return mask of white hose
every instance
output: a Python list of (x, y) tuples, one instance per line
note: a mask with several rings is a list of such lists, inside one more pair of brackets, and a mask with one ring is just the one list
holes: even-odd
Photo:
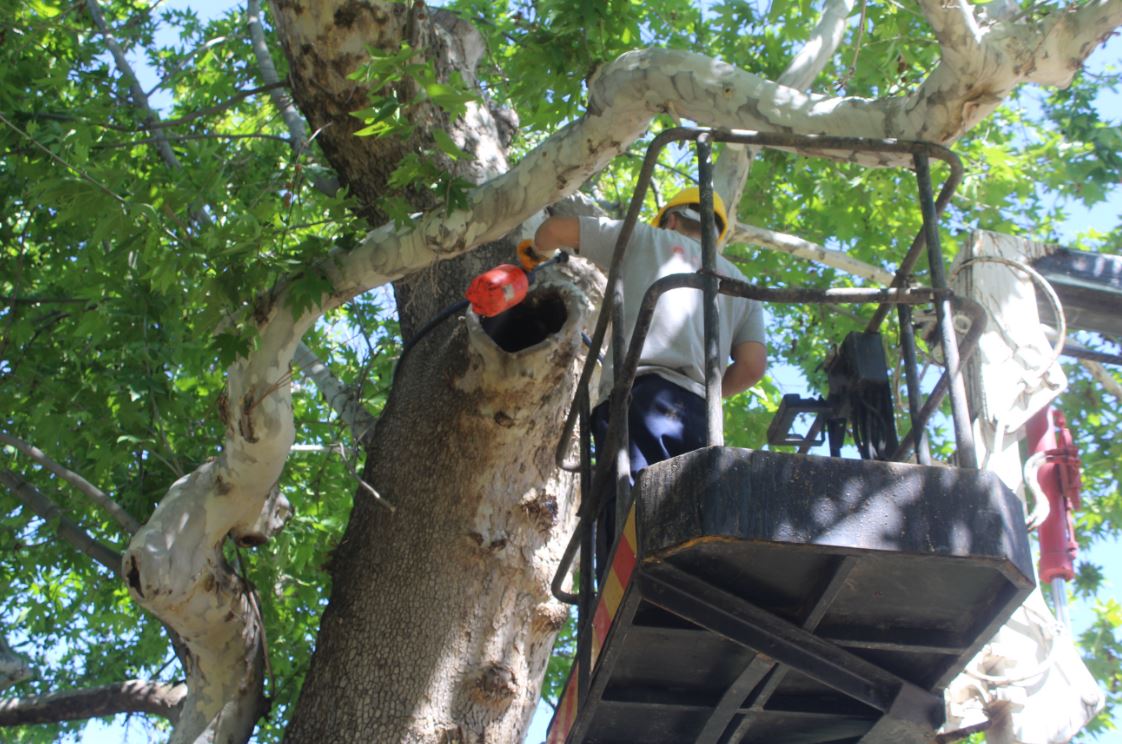
[(1034, 499), (1034, 509), (1026, 518), (1026, 528), (1030, 531), (1040, 526), (1050, 514), (1050, 502), (1040, 486), (1038, 479), (1039, 468), (1047, 461), (1048, 453), (1044, 450), (1033, 454), (1025, 462), (1023, 468), (1023, 476), (1025, 484), (1032, 492)]

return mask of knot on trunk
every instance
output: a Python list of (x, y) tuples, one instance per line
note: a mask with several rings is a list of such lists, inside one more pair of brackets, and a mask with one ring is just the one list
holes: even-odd
[(556, 633), (561, 629), (569, 615), (568, 606), (555, 601), (548, 601), (537, 605), (534, 609), (531, 622), (532, 631), (536, 634), (543, 635)]
[(558, 517), (558, 504), (556, 496), (551, 493), (540, 489), (534, 489), (524, 497), (520, 503), (521, 509), (535, 530), (544, 535), (548, 535), (555, 525)]
[(508, 708), (518, 693), (518, 684), (513, 668), (501, 662), (494, 662), (484, 669), (470, 684), (468, 691), (468, 697), (473, 704), (489, 711), (497, 717)]

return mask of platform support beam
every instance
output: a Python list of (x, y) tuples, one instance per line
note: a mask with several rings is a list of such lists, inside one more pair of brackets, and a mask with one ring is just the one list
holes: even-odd
[(940, 697), (923, 690), (797, 626), (667, 563), (645, 569), (634, 579), (646, 600), (741, 645), (758, 651), (850, 697), (885, 713), (893, 720), (880, 728), (895, 737), (868, 740), (904, 742), (927, 740), (912, 732), (922, 732), (929, 739), (942, 722), (943, 703)]

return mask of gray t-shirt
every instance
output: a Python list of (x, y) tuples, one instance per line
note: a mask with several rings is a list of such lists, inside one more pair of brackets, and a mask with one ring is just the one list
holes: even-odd
[[(639, 374), (654, 373), (700, 396), (705, 396), (703, 294), (699, 289), (679, 288), (666, 293), (659, 299), (640, 359)], [(637, 223), (621, 264), (625, 300), (624, 315), (626, 339), (630, 340), (644, 292), (658, 279), (672, 274), (697, 272), (701, 265), (701, 245), (695, 240), (677, 232)], [(762, 305), (756, 301), (719, 294), (719, 340), (721, 372), (725, 370), (733, 346), (750, 341), (765, 343), (765, 319)], [(623, 222), (602, 218), (581, 217), (580, 222), (580, 254), (607, 271)], [(613, 375), (610, 349), (604, 356), (605, 360), (597, 403), (608, 397)], [(744, 276), (731, 262), (718, 255), (717, 272), (732, 279), (744, 280)]]

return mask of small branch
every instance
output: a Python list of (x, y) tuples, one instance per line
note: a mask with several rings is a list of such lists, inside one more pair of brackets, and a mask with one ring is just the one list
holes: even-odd
[[(267, 85), (276, 85), (280, 79), (268, 48), (261, 18), (260, 0), (248, 0), (246, 13), (247, 25), (253, 50), (261, 77)], [(281, 114), (292, 137), (294, 145), (299, 152), (307, 146), (308, 136), (306, 124), (290, 98), (281, 93), (277, 88), (273, 88), (268, 95)]]
[(94, 539), (73, 521), (62, 515), (63, 509), (43, 495), (33, 486), (20, 476), (12, 471), (0, 470), (0, 483), (4, 484), (14, 496), (32, 511), (46, 521), (57, 520), (57, 532), (59, 536), (81, 552), (104, 566), (118, 576), (121, 572), (121, 555)]
[(846, 31), (848, 19), (855, 6), (855, 0), (832, 0), (823, 11), (818, 23), (808, 39), (776, 82), (802, 91), (810, 88), (816, 78), (824, 69), (840, 45)]
[(169, 684), (139, 680), (128, 680), (123, 682), (87, 689), (67, 691), (0, 701), (0, 726), (9, 726), (54, 723), (127, 713), (141, 713), (160, 716), (174, 722), (178, 719), (181, 704), (187, 693), (186, 684)]
[(262, 139), (279, 141), (288, 143), (288, 139), (277, 135), (256, 133), (250, 134), (232, 134), (208, 133), (206, 134), (176, 135), (165, 137), (155, 137), (132, 141), (112, 143), (100, 143), (93, 146), (92, 150), (99, 150), (129, 148), (149, 144), (155, 144), (161, 141), (173, 142), (178, 141), (217, 139), (235, 140), (240, 139)]
[[(261, 18), (260, 0), (247, 0), (247, 23), (252, 47), (261, 77), (267, 85), (275, 85), (281, 81), (269, 51)], [(277, 88), (272, 88), (269, 95), (274, 105), (280, 112), (290, 133), (292, 146), (298, 157), (307, 150), (310, 142), (306, 123), (290, 98)], [(327, 177), (317, 174), (312, 177), (313, 186), (319, 191), (330, 196), (338, 192), (340, 185), (337, 179)]]
[(0, 112), (0, 121), (18, 134), (29, 141), (38, 149), (45, 153), (50, 159), (79, 176), (83, 180), (109, 196), (128, 210), (129, 204), (125, 199), (95, 179), (86, 172), (64, 160), (9, 119)]
[(212, 114), (219, 113), (251, 96), (279, 88), (287, 87), (285, 83), (277, 82), (241, 91), (219, 104), (195, 111), (177, 119), (160, 121), (153, 119), (145, 121), (145, 128), (151, 130), (160, 130), (181, 125)]
[(302, 342), (297, 345), (293, 359), (304, 374), (314, 382), (328, 404), (349, 428), (357, 444), (364, 445), (373, 433), (377, 421), (362, 405), (353, 392), (341, 383), (311, 349)]
[(932, 28), (940, 44), (944, 60), (960, 55), (971, 55), (977, 53), (982, 44), (983, 34), (974, 13), (973, 5), (967, 0), (920, 0), (919, 4), (924, 16)]
[(830, 249), (795, 236), (755, 226), (738, 223), (730, 242), (748, 243), (826, 265), (888, 287), (894, 278), (892, 273), (858, 260), (841, 251)]
[[(141, 111), (146, 122), (150, 124), (156, 121), (156, 117), (149, 105), (148, 99), (143, 90), (122, 49), (102, 14), (97, 0), (86, 0), (85, 5), (95, 25), (102, 35), (119, 71), (127, 84), (134, 103)], [(157, 148), (165, 162), (172, 167), (178, 167), (178, 161), (168, 142), (157, 142)]]
[(135, 519), (109, 496), (78, 474), (57, 463), (38, 448), (13, 436), (0, 432), (0, 444), (5, 444), (13, 447), (59, 477), (71, 484), (104, 510), (130, 535), (134, 534), (141, 524)]
[[(778, 79), (777, 83), (799, 90), (807, 90), (831, 59), (844, 37), (848, 17), (852, 12), (856, 0), (831, 0), (823, 10), (818, 23), (805, 43), (786, 69)], [(737, 218), (736, 212), (756, 153), (750, 148), (740, 145), (726, 145), (723, 155), (717, 162), (714, 179), (715, 187), (729, 206), (730, 212), (729, 217), (735, 225)]]
[(835, 85), (835, 90), (840, 91), (848, 87), (850, 81), (856, 72), (858, 62), (865, 30), (867, 16), (868, 0), (862, 0), (860, 16), (857, 25), (857, 36), (854, 45), (852, 60), (849, 67), (843, 76), (839, 79)]
[(205, 42), (186, 55), (165, 77), (160, 80), (149, 90), (144, 93), (146, 97), (165, 86), (177, 77), (179, 73), (184, 70), (189, 62), (199, 55), (220, 44), (228, 40), (227, 36), (218, 36)]
[(0, 297), (0, 301), (10, 306), (25, 305), (56, 304), (92, 304), (89, 299), (57, 297), (21, 297), (4, 295)]
[(1122, 386), (1106, 368), (1101, 364), (1097, 362), (1089, 360), (1081, 360), (1081, 363), (1102, 386), (1118, 400), (1122, 402)]
[(0, 635), (0, 691), (17, 684), (34, 676), (33, 672), (25, 660), (9, 647), (5, 639)]

